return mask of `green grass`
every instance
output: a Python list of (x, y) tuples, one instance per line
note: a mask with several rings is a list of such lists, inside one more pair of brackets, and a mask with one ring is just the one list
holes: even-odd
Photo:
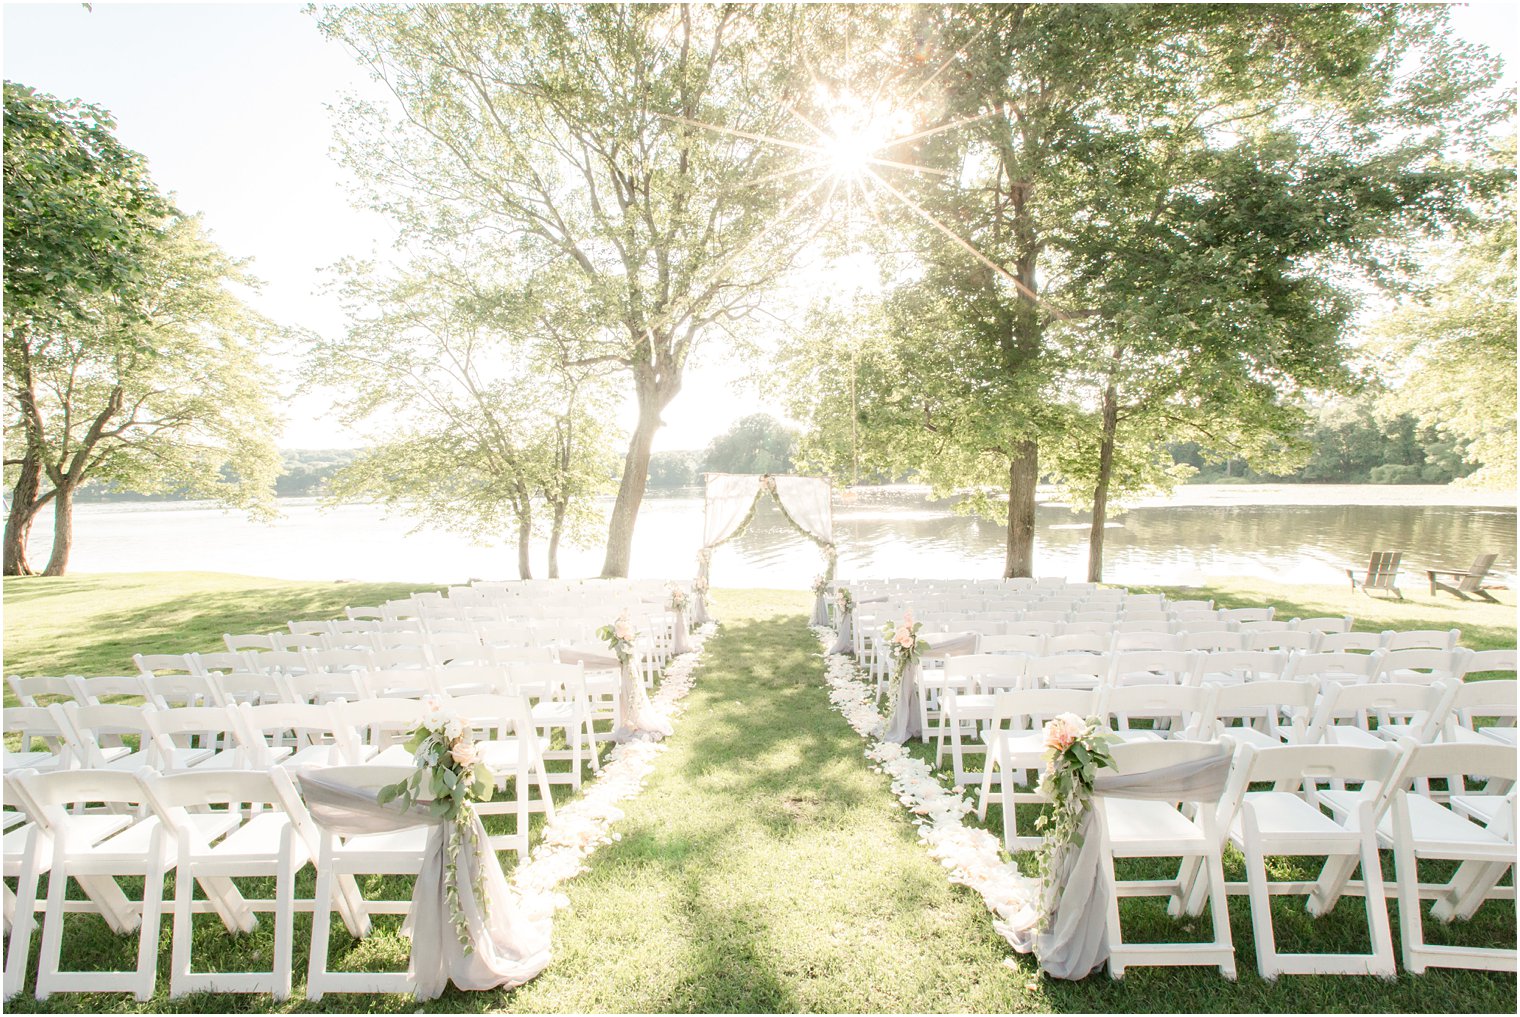
[[(1514, 1012), (1514, 976), (1442, 971), (1394, 979), (1285, 976), (1273, 985), (1257, 978), (1244, 898), (1231, 904), (1240, 980), (1227, 983), (1212, 969), (1135, 968), (1116, 984), (1103, 973), (1075, 984), (1042, 979), (1032, 959), (1012, 954), (977, 895), (949, 884), (941, 867), (930, 859), (884, 777), (867, 769), (862, 742), (828, 704), (816, 642), (804, 626), (808, 596), (800, 592), (718, 591), (715, 604), (724, 626), (709, 646), (685, 714), (643, 793), (626, 803), (618, 841), (593, 855), (587, 871), (563, 887), (573, 905), (555, 916), (553, 963), (537, 980), (514, 992), (448, 993), (427, 1008), (448, 1011), (628, 1012), (849, 1011), (1117, 1012), (1196, 1011)], [(371, 603), (405, 589), (174, 575), (7, 581), (7, 670), (28, 673), (84, 671), (89, 661), (112, 662), (96, 673), (118, 670), (133, 651), (213, 648), (222, 631), (266, 630), (284, 619), (333, 613), (345, 603)], [(79, 1012), (222, 1011), (413, 1011), (407, 996), (329, 996), (312, 1009), (301, 985), (309, 917), (297, 920), (295, 999), (279, 1006), (263, 995), (167, 997), (167, 926), (162, 941), (159, 995), (144, 1005), (120, 994), (14, 999), (7, 1009)], [(1274, 588), (1255, 598), (1245, 586), (1187, 594), (1281, 604), (1280, 614), (1356, 613), (1377, 627), (1465, 627), (1478, 633), (1467, 645), (1514, 645), (1513, 620), (1471, 613), (1471, 625), (1449, 619), (1472, 609), (1431, 604), (1386, 624), (1371, 601), (1337, 610), (1335, 593), (1304, 587)], [(1359, 900), (1347, 900), (1329, 919), (1310, 921), (1284, 900), (1279, 930), (1284, 949), (1354, 946), (1364, 926)], [(232, 966), (268, 952), (268, 921), (246, 939), (230, 939), (210, 917), (198, 920), (197, 964)], [(136, 946), (83, 917), (69, 921), (68, 955), (125, 964)], [(334, 931), (333, 961), (343, 965), (404, 964), (406, 945), (392, 930), (355, 945), (338, 924)], [(1512, 943), (1515, 933), (1513, 906), (1488, 904), (1457, 936)], [(1126, 932), (1141, 938), (1177, 934), (1162, 908), (1125, 902)], [(298, 892), (312, 892), (308, 873)]]
[[(223, 651), (222, 633), (238, 634), (283, 628), (287, 620), (341, 617), (346, 606), (373, 605), (436, 586), (389, 583), (302, 582), (215, 573), (169, 572), (10, 578), (4, 579), (4, 667), (6, 674), (41, 675), (109, 675), (133, 673), (132, 654)], [(5, 703), (15, 703), (8, 688)]]

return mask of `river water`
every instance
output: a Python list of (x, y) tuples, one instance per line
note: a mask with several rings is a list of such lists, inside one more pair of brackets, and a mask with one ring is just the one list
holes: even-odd
[[(1365, 562), (1372, 550), (1402, 550), (1408, 567), (1468, 565), (1477, 553), (1498, 552), (1497, 579), (1514, 582), (1516, 555), (1516, 509), (1513, 495), (1422, 486), (1194, 485), (1138, 505), (1111, 522), (1106, 534), (1105, 579), (1113, 583), (1189, 584), (1242, 575), (1296, 583), (1342, 583), (1344, 563)], [(298, 579), (351, 579), (457, 583), (472, 578), (516, 578), (515, 547), (480, 547), (461, 537), (430, 530), (411, 532), (410, 524), (368, 504), (323, 508), (313, 499), (281, 499), (281, 517), (270, 525), (203, 503), (78, 504), (72, 572), (205, 570)], [(1000, 575), (1005, 537), (1002, 526), (954, 513), (947, 502), (932, 502), (921, 488), (893, 487), (835, 493), (834, 516), (843, 577), (921, 576), (987, 578)], [(716, 551), (712, 571), (714, 586), (802, 587), (822, 568), (817, 548), (794, 532), (770, 499), (763, 500), (749, 531)], [(635, 577), (687, 576), (694, 572), (704, 510), (699, 492), (646, 498), (638, 523), (631, 571)], [(1088, 519), (1046, 499), (1037, 511), (1036, 574), (1085, 578)], [(560, 556), (564, 576), (590, 576), (599, 573), (603, 551), (565, 547)], [(28, 548), (35, 565), (45, 563), (51, 538), (49, 518), (41, 518)], [(545, 550), (536, 546), (533, 566), (543, 575)]]

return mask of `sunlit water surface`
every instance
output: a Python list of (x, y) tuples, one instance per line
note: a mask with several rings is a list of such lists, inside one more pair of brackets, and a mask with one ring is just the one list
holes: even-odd
[[(1408, 567), (1466, 565), (1477, 553), (1497, 552), (1499, 579), (1513, 582), (1516, 556), (1516, 514), (1514, 497), (1433, 487), (1222, 485), (1184, 487), (1168, 498), (1142, 503), (1114, 520), (1106, 531), (1105, 578), (1108, 582), (1186, 584), (1241, 575), (1308, 584), (1344, 581), (1343, 564), (1365, 560), (1371, 550), (1403, 550)], [(481, 547), (453, 534), (424, 530), (413, 533), (406, 519), (389, 518), (379, 506), (321, 507), (311, 499), (283, 499), (280, 519), (267, 524), (202, 503), (81, 504), (77, 508), (72, 571), (207, 570), (289, 578), (459, 582), (472, 578), (515, 578), (515, 546)], [(952, 512), (949, 502), (931, 501), (922, 489), (898, 487), (835, 494), (834, 514), (842, 577), (899, 576), (989, 578), (1001, 573), (1005, 536), (1002, 526)], [(716, 551), (712, 572), (715, 586), (801, 587), (822, 567), (817, 547), (798, 536), (768, 498), (747, 532)], [(702, 532), (703, 504), (699, 494), (647, 498), (638, 520), (631, 572), (636, 578), (693, 575)], [(1037, 514), (1036, 574), (1082, 579), (1086, 571), (1087, 518), (1054, 503), (1042, 503)], [(600, 573), (602, 550), (565, 547), (561, 552), (562, 575), (591, 576)], [(35, 565), (45, 562), (51, 538), (49, 518), (42, 518), (34, 530), (29, 552)], [(543, 575), (546, 550), (541, 542), (534, 550), (534, 568)]]

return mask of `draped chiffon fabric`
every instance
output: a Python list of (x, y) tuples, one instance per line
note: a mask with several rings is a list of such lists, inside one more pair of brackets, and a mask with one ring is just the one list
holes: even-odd
[[(446, 837), (455, 836), (451, 822), (432, 815), (424, 802), (407, 810), (394, 803), (379, 805), (375, 788), (355, 787), (325, 779), (320, 771), (297, 775), (309, 811), (318, 825), (342, 837), (398, 831), (421, 826), (429, 827), (422, 864), (414, 886), (410, 908), (401, 931), (412, 941), (408, 970), (417, 1000), (437, 999), (450, 981), (463, 991), (518, 987), (537, 976), (550, 962), (552, 920), (546, 915), (529, 915), (508, 884), (478, 816), (471, 809), (470, 822), (474, 830), (474, 850), (462, 844), (457, 863), (457, 893), (468, 925), (469, 951), (463, 947), (452, 924), (447, 903)], [(477, 872), (481, 877), (487, 907), (474, 896)]]

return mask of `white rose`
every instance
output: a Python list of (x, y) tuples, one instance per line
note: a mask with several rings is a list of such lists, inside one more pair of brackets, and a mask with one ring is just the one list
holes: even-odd
[(458, 718), (449, 718), (443, 727), (445, 737), (451, 741), (457, 740), (463, 731), (463, 726), (461, 722)]

